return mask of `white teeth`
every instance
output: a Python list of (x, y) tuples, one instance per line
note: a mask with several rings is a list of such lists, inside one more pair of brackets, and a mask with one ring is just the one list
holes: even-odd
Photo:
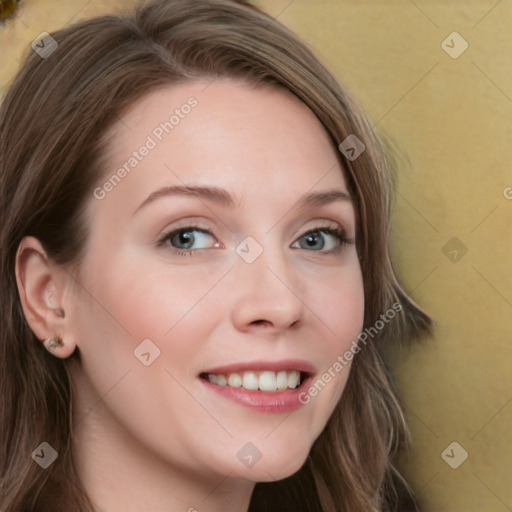
[(222, 386), (226, 386), (227, 384), (227, 380), (225, 376), (223, 375), (218, 375), (216, 384)]
[(242, 385), (245, 389), (250, 390), (257, 390), (258, 388), (259, 383), (258, 378), (254, 372), (244, 372), (243, 374)]
[(227, 375), (217, 374), (208, 374), (207, 378), (211, 383), (219, 385), (237, 388), (242, 387), (248, 390), (275, 391), (279, 390), (294, 389), (298, 387), (300, 383), (300, 371), (292, 370), (294, 371), (281, 371), (277, 372), (271, 371), (266, 371), (258, 372), (250, 371), (239, 373), (232, 373)]
[(277, 388), (281, 390), (286, 389), (288, 386), (288, 379), (287, 372), (285, 371), (281, 371), (277, 373), (277, 380), (276, 378), (277, 384)]
[(259, 389), (263, 391), (275, 391), (277, 388), (276, 376), (275, 372), (271, 371), (265, 371), (260, 374), (259, 379)]
[(292, 388), (296, 388), (298, 386), (300, 379), (300, 373), (296, 371), (290, 372), (290, 373), (288, 377), (288, 387)]
[(242, 378), (238, 373), (234, 373), (229, 375), (228, 380), (228, 385), (231, 387), (241, 387), (242, 385)]

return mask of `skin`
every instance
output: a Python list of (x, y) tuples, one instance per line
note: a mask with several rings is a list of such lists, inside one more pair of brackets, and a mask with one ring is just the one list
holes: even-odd
[[(41, 340), (51, 335), (61, 336), (65, 345), (52, 351), (56, 357), (66, 358), (78, 349), (82, 363), (68, 359), (73, 388), (73, 447), (83, 485), (102, 512), (154, 511), (246, 511), (255, 482), (286, 478), (300, 468), (342, 394), (350, 369), (345, 367), (310, 403), (291, 413), (262, 413), (235, 403), (210, 391), (198, 377), (203, 370), (221, 365), (258, 360), (304, 359), (314, 365), (320, 376), (347, 350), (362, 328), (364, 309), (363, 283), (355, 243), (344, 244), (339, 253), (321, 254), (318, 250), (335, 247), (339, 242), (331, 235), (317, 232), (318, 244), (311, 250), (303, 235), (311, 228), (342, 227), (353, 243), (355, 235), (355, 213), (350, 200), (300, 210), (295, 206), (301, 195), (334, 189), (348, 193), (336, 151), (315, 115), (290, 92), (268, 85), (253, 87), (235, 80), (220, 79), (210, 84), (196, 82), (155, 91), (135, 103), (112, 129), (105, 176), (110, 177), (169, 115), (193, 96), (199, 103), (150, 153), (101, 200), (91, 195), (86, 213), (90, 230), (85, 254), (75, 277), (67, 269), (53, 265), (36, 239), (27, 236), (20, 245), (16, 271), (23, 308), (30, 326)], [(227, 207), (202, 198), (181, 196), (159, 198), (134, 212), (149, 195), (160, 187), (185, 184), (222, 187), (236, 198), (236, 207)], [(157, 240), (170, 230), (188, 226), (191, 222), (214, 232), (214, 237), (196, 233), (196, 255), (175, 255), (169, 237), (162, 247)], [(264, 249), (254, 263), (246, 263), (234, 250), (249, 235)], [(160, 355), (147, 367), (134, 356), (134, 350), (147, 337), (160, 349)], [(249, 441), (263, 454), (253, 467), (243, 465), (236, 454)]]

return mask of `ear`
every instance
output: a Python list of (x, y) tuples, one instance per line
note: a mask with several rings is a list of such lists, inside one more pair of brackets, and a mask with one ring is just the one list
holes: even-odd
[(62, 339), (63, 345), (52, 350), (53, 355), (63, 358), (70, 356), (76, 347), (75, 342), (70, 330), (69, 319), (66, 314), (63, 302), (65, 298), (70, 276), (64, 269), (51, 262), (38, 239), (29, 236), (22, 239), (17, 250), (15, 266), (16, 281), (23, 311), (28, 324), (36, 336), (43, 342), (48, 336), (57, 336)]

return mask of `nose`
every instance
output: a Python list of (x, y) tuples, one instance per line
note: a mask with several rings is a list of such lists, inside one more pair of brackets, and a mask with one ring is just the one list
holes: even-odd
[(237, 267), (234, 276), (236, 281), (234, 285), (236, 290), (232, 318), (233, 324), (241, 332), (255, 331), (269, 333), (281, 331), (297, 326), (302, 320), (304, 312), (304, 304), (300, 296), (300, 283), (290, 261), (286, 261), (286, 257), (279, 249), (272, 251), (265, 249), (261, 255), (252, 263), (248, 263), (240, 259), (237, 263)]

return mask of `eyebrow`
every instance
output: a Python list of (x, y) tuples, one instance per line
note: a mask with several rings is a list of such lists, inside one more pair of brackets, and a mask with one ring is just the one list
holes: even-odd
[[(237, 204), (234, 197), (227, 191), (221, 188), (216, 187), (196, 186), (191, 185), (187, 186), (176, 185), (161, 188), (151, 193), (133, 213), (133, 215), (150, 203), (160, 198), (178, 196), (195, 197), (216, 203), (222, 206), (234, 208)], [(314, 192), (301, 196), (297, 203), (298, 209), (303, 209), (309, 206), (322, 206), (339, 201), (344, 201), (353, 202), (349, 193), (342, 190), (333, 189), (321, 192)]]

